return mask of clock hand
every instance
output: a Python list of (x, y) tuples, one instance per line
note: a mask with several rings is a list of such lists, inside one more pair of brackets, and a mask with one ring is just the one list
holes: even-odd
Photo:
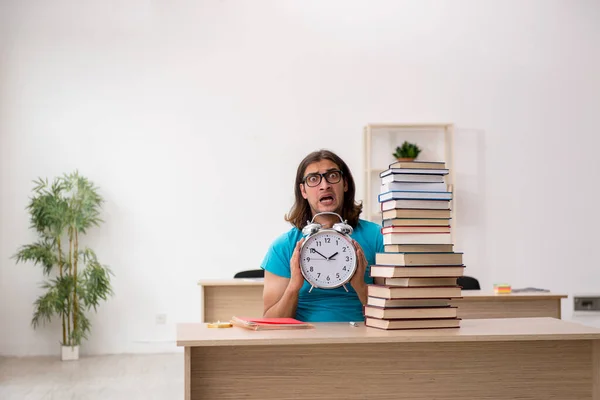
[(325, 259), (327, 259), (327, 257), (326, 257), (322, 254), (316, 250), (313, 249), (315, 253), (319, 254), (320, 255)]
[(332, 260), (334, 256), (335, 257), (339, 252), (337, 252), (335, 253), (328, 258), (328, 260)]

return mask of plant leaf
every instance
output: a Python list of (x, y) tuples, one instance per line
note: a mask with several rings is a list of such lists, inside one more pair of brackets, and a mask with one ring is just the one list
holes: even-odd
[(51, 272), (54, 266), (58, 264), (57, 254), (54, 252), (55, 244), (53, 240), (45, 238), (33, 244), (21, 246), (17, 253), (13, 257), (17, 263), (32, 261), (34, 265), (41, 264), (45, 275), (49, 275)]

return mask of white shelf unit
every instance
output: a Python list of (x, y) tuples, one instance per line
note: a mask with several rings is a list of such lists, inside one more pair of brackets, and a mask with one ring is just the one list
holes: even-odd
[(404, 140), (415, 143), (423, 149), (417, 160), (421, 161), (444, 161), (449, 172), (445, 179), (448, 189), (454, 195), (451, 204), (451, 225), (456, 227), (456, 204), (454, 200), (455, 190), (454, 161), (454, 125), (450, 123), (434, 124), (369, 124), (364, 127), (364, 174), (365, 180), (363, 206), (364, 218), (374, 222), (381, 223), (381, 214), (377, 197), (380, 190), (380, 173), (388, 168), (389, 164), (396, 161), (393, 156), (396, 146), (400, 146)]

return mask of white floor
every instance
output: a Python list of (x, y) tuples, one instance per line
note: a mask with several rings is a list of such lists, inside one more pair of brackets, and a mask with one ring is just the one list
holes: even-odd
[(4, 358), (0, 356), (0, 400), (61, 400), (65, 399), (90, 400), (108, 399), (113, 400), (137, 399), (152, 400), (164, 400), (183, 399), (183, 372), (184, 362), (182, 353), (175, 354), (88, 356), (76, 361), (63, 362), (57, 357)]

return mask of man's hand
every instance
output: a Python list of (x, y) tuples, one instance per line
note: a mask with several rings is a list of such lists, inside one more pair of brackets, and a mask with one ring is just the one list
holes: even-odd
[(303, 238), (299, 241), (298, 241), (294, 250), (290, 263), (290, 270), (291, 276), (290, 281), (288, 285), (288, 289), (295, 292), (299, 292), (304, 283), (304, 277), (301, 272), (300, 265), (300, 250), (305, 238)]
[(367, 301), (367, 285), (364, 278), (367, 266), (367, 261), (363, 251), (360, 245), (354, 240), (352, 240), (354, 246), (356, 250), (357, 262), (357, 268), (353, 276), (350, 281), (351, 285), (356, 292), (362, 304), (365, 305)]

